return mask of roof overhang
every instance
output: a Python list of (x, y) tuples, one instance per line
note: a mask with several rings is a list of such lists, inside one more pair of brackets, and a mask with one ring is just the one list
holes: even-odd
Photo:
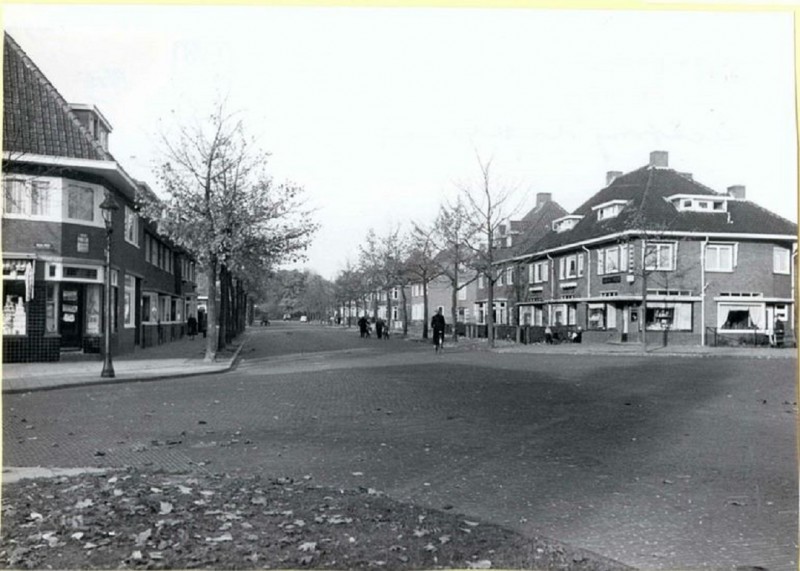
[(656, 232), (652, 231), (631, 229), (626, 231), (609, 234), (585, 240), (500, 260), (493, 262), (494, 265), (531, 260), (537, 257), (560, 253), (578, 248), (609, 242), (617, 241), (621, 239), (630, 237), (656, 241), (667, 238), (684, 238), (726, 240), (746, 239), (751, 240), (779, 240), (797, 243), (799, 236), (792, 234), (765, 234), (743, 233), (671, 231)]
[(135, 200), (138, 188), (138, 183), (124, 171), (116, 161), (101, 161), (89, 159), (81, 159), (24, 153), (20, 154), (3, 151), (3, 160), (36, 165), (64, 168), (100, 177), (107, 180), (131, 200)]

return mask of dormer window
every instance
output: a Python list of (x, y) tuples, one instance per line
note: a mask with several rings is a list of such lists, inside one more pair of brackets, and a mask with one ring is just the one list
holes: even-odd
[(613, 218), (619, 215), (628, 203), (628, 200), (614, 200), (593, 206), (592, 210), (597, 212), (598, 221), (601, 221)]
[(552, 221), (552, 227), (554, 231), (559, 233), (565, 231), (570, 230), (584, 217), (581, 215), (569, 215), (556, 219)]
[(674, 195), (664, 198), (669, 202), (675, 206), (678, 211), (695, 212), (727, 212), (728, 197), (723, 196), (705, 195), (691, 195), (682, 194), (678, 195)]

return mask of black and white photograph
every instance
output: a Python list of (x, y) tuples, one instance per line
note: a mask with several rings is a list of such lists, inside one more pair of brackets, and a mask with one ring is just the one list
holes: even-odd
[(795, 7), (556, 7), (532, 2), (510, 6), (365, 4), (8, 4), (3, 5), (2, 223), (2, 504), (0, 508), (0, 567), (14, 569), (521, 569), (551, 571), (675, 570), (790, 571), (798, 569), (797, 245), (798, 139)]

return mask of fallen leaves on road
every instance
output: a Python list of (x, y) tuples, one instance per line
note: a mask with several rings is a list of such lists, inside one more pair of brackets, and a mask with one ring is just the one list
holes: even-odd
[(488, 569), (492, 567), (600, 571), (624, 568), (599, 558), (542, 538), (524, 538), (507, 529), (453, 514), (398, 502), (373, 489), (335, 490), (309, 484), (310, 478), (274, 478), (149, 474), (130, 469), (100, 475), (90, 474), (41, 480), (23, 480), (3, 487), (3, 532), (0, 538), (0, 567), (23, 569), (57, 568), (61, 569), (296, 568), (365, 569), (383, 567), (388, 569), (455, 568)]

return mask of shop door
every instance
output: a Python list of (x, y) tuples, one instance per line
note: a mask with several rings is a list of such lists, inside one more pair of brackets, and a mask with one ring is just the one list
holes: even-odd
[(83, 304), (83, 284), (75, 284), (63, 283), (61, 290), (61, 308), (60, 319), (61, 347), (65, 349), (80, 349), (82, 346), (82, 326)]

